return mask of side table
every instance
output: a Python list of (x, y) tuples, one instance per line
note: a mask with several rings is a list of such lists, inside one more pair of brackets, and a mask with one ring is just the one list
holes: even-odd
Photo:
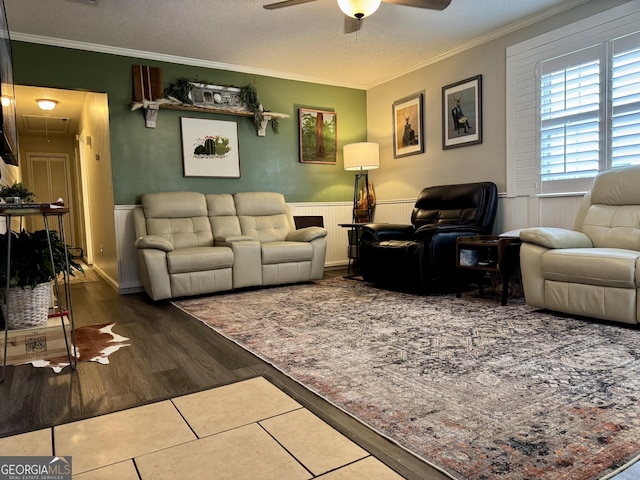
[[(342, 228), (349, 228), (348, 262), (349, 261), (347, 274), (344, 278), (355, 279), (360, 279), (359, 270), (360, 266), (359, 261), (359, 246), (360, 230), (367, 223), (346, 223), (337, 225)], [(353, 267), (354, 274), (350, 274)]]
[[(502, 292), (501, 305), (506, 306), (509, 287), (509, 280), (520, 270), (519, 256), (521, 241), (518, 237), (496, 236), (473, 236), (471, 237), (458, 237), (456, 244), (456, 266), (462, 270), (469, 270), (482, 273), (482, 278), (486, 272), (499, 274), (502, 281)], [(462, 281), (457, 283), (456, 297), (461, 297)], [(480, 295), (483, 295), (483, 285), (481, 277), (478, 282)]]
[[(69, 282), (70, 270), (69, 252), (65, 247), (65, 274), (62, 281), (59, 280), (55, 267), (53, 250), (49, 241), (49, 253), (54, 271), (53, 289), (57, 302), (50, 317), (59, 317), (66, 347), (67, 355), (71, 369), (75, 371), (77, 364), (75, 330), (75, 326), (72, 306), (71, 291)], [(69, 213), (69, 209), (65, 207), (54, 207), (50, 204), (22, 204), (14, 205), (0, 204), (0, 217), (5, 217), (6, 223), (6, 232), (10, 234), (12, 226), (11, 222), (12, 218), (20, 218), (20, 228), (22, 228), (22, 217), (39, 215), (43, 218), (47, 236), (50, 235), (49, 218), (57, 219), (61, 240), (66, 246), (66, 236), (63, 218), (65, 214)], [(11, 239), (9, 234), (7, 243), (6, 260), (6, 285), (0, 287), (5, 288), (7, 305), (6, 312), (9, 317), (9, 281), (10, 277)], [(4, 318), (4, 337), (2, 373), (0, 383), (4, 381), (7, 361), (8, 331), (9, 318)], [(70, 324), (70, 341), (67, 336), (65, 321), (66, 315)]]

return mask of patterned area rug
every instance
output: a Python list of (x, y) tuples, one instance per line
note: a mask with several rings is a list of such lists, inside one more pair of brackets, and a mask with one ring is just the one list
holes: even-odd
[(272, 288), (178, 301), (173, 304), (269, 362), (293, 378), (457, 479), (560, 479), (575, 480), (600, 478), (635, 458), (640, 452), (640, 329), (566, 317), (535, 309), (513, 299), (502, 308), (497, 298), (480, 298), (470, 292), (458, 299), (453, 295), (417, 296), (378, 289), (365, 283), (337, 278), (309, 284)]

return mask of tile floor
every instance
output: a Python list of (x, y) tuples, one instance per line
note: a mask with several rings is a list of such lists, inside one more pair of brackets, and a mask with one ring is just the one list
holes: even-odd
[(228, 479), (264, 479), (291, 480), (319, 478), (326, 480), (354, 480), (363, 479), (397, 480), (403, 478), (296, 402), (262, 377), (253, 379), (161, 402), (28, 433), (0, 439), (0, 449), (3, 455), (48, 455), (72, 456), (73, 477), (83, 480), (117, 479), (121, 480)]

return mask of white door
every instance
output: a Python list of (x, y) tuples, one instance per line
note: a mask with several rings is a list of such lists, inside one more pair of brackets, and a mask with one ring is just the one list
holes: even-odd
[[(67, 244), (74, 246), (74, 234), (71, 195), (68, 154), (45, 154), (27, 153), (29, 180), (29, 186), (36, 195), (36, 202), (53, 202), (61, 198), (70, 210), (70, 214), (63, 217)], [(44, 220), (40, 217), (35, 216), (30, 218), (29, 230), (35, 230), (44, 229)], [(50, 229), (59, 229), (57, 224), (49, 225)]]

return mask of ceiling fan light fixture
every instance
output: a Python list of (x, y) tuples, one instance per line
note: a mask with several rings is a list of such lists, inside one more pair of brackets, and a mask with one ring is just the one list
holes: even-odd
[(340, 8), (347, 16), (359, 19), (363, 18), (372, 14), (377, 10), (382, 0), (337, 0)]
[(50, 99), (37, 99), (36, 102), (38, 104), (39, 108), (45, 111), (50, 111), (54, 109), (58, 103), (58, 101)]

